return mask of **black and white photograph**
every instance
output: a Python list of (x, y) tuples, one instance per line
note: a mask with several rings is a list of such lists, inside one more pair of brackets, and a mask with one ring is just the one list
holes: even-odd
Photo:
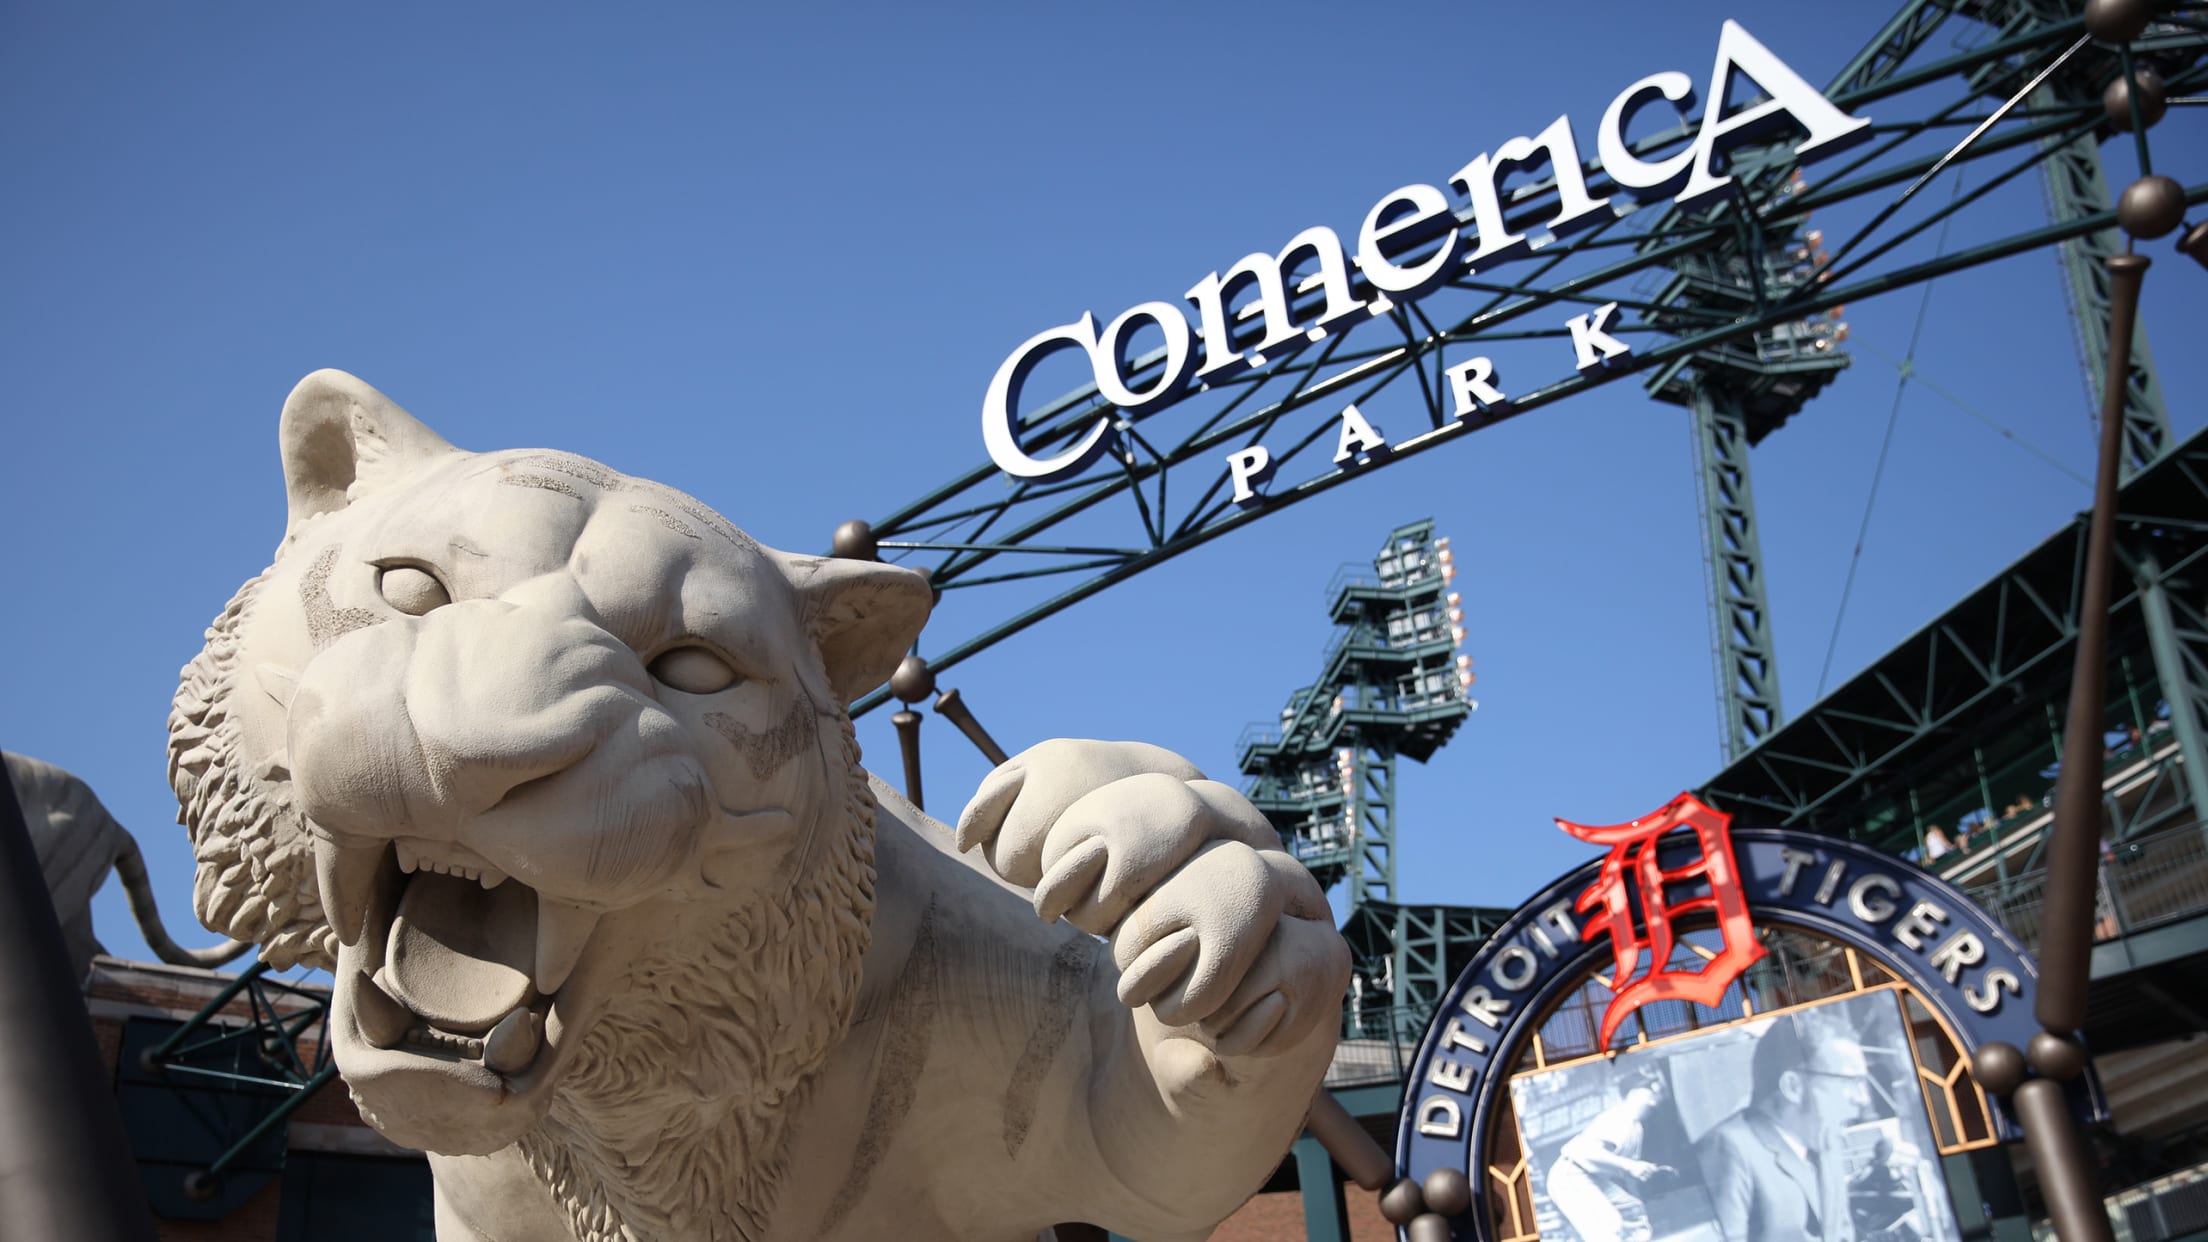
[(1883, 989), (1697, 1033), (1513, 1079), (1512, 1096), (1528, 1160), (1541, 1237), (1600, 1242), (1960, 1242), (1897, 997)]

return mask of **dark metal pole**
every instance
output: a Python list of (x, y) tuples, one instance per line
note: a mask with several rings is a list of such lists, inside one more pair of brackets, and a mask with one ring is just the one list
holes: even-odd
[(955, 687), (943, 691), (934, 704), (936, 712), (956, 725), (992, 763), (1001, 765), (1009, 761), (1009, 756), (980, 724)]
[(922, 718), (917, 712), (908, 709), (893, 713), (892, 722), (898, 733), (905, 778), (905, 795), (915, 808), (925, 811), (920, 758), (920, 729)]
[(1307, 1132), (1323, 1147), (1334, 1162), (1362, 1189), (1375, 1192), (1386, 1190), (1394, 1181), (1394, 1164), (1388, 1155), (1334, 1096), (1322, 1086), (1314, 1100), (1307, 1119)]
[(2134, 254), (2119, 254), (2106, 260), (2111, 279), (2108, 363), (2103, 386), (2099, 450), (2078, 619), (2075, 659), (2046, 863), (2045, 901), (2035, 1013), (2043, 1028), (2064, 1036), (2081, 1028), (2085, 1019), (2103, 798), (2105, 710), (2104, 691), (2116, 497), (2126, 381), (2140, 289), (2149, 260)]
[(2116, 499), (2124, 406), (2137, 307), (2147, 258), (2129, 253), (2109, 257), (2110, 315), (2093, 507), (2089, 521), (2074, 667), (2049, 841), (2035, 1014), (2042, 1027), (2022, 1058), (2038, 1076), (2022, 1081), (2023, 1065), (2005, 1067), (1998, 1089), (2013, 1085), (2010, 1101), (2024, 1129), (2051, 1221), (2061, 1242), (2112, 1242), (2113, 1234), (2096, 1182), (2093, 1163), (2071, 1113), (2063, 1084), (2083, 1069), (2085, 1052), (2073, 1036), (2086, 1019), (2099, 861), (2104, 777), (2105, 671)]
[(2010, 1099), (2022, 1125), (2052, 1225), (2060, 1242), (2112, 1238), (2111, 1228), (2094, 1177), (2094, 1167), (2071, 1116), (2067, 1095), (2061, 1083), (2042, 1076), (2023, 1082)]
[(153, 1225), (107, 1078), (99, 1061), (89, 1016), (69, 963), (51, 901), (11, 783), (0, 770), (0, 1048), (7, 1050), (0, 1058), (0, 1237), (15, 1239), (85, 1239), (94, 1242), (154, 1242)]

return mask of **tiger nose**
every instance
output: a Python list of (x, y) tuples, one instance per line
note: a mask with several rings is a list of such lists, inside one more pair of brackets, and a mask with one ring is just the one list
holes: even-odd
[(498, 599), (451, 603), (416, 619), (387, 622), (350, 633), (308, 664), (291, 703), (286, 729), (302, 809), (319, 825), (356, 834), (449, 837), (522, 785), (569, 769), (653, 705), (649, 679), (637, 657), (609, 633), (580, 617)]
[(632, 652), (606, 631), (579, 616), (502, 600), (453, 604), (429, 614), (409, 677), (409, 709), (446, 810), (464, 818), (487, 811), (518, 786), (558, 773), (581, 761), (606, 737), (650, 704), (648, 675)]
[(571, 618), (585, 622), (601, 630), (606, 628), (603, 618), (572, 575), (564, 571), (556, 571), (525, 580), (508, 588), (497, 597), (498, 601), (528, 610), (546, 619)]

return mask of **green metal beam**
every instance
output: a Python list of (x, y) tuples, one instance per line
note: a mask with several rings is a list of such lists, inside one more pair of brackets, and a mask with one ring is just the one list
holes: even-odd
[(1938, 0), (1908, 0), (1864, 49), (1829, 81), (1823, 93), (1829, 98), (1845, 97), (1876, 85), (1895, 75), (1951, 14), (1952, 5)]
[(1314, 1138), (1307, 1134), (1297, 1140), (1293, 1149), (1307, 1242), (1351, 1242), (1342, 1177), (1324, 1147)]
[[(2113, 211), (2042, 227), (1845, 284), (1817, 285), (1784, 303), (1729, 324), (1638, 351), (1599, 374), (1577, 373), (1513, 398), (1512, 407), (1478, 423), (1453, 422), (1392, 446), (1385, 462), (1330, 471), (1269, 493), (1263, 504), (1244, 509), (1221, 505), (1197, 524), (1149, 552), (1130, 559), (947, 648), (941, 655), (930, 655), (930, 666), (939, 673), (1073, 604), (1294, 503), (1316, 496), (1379, 468), (1416, 455), (1502, 421), (1521, 416), (1602, 383), (1679, 360), (1780, 323), (2063, 241), (2070, 237), (2114, 225)], [(1257, 424), (1280, 413), (1260, 411), (1212, 432), (1187, 446), (1184, 461), (1247, 436)], [(888, 699), (885, 689), (866, 696), (853, 706), (860, 715)], [(2208, 183), (2186, 189), (2187, 204), (2208, 203)], [(1414, 364), (1424, 355), (1405, 350), (1406, 360), (1390, 364), (1400, 370)]]
[[(2081, 233), (2060, 245), (2065, 286), (2093, 408), (2098, 408), (2106, 382), (2110, 296), (2107, 259), (2130, 248), (2120, 229), (2107, 228)], [(2122, 476), (2127, 479), (2158, 458), (2172, 442), (2170, 421), (2144, 328), (2134, 330), (2128, 373), (2125, 377)], [(2064, 141), (2045, 140), (2041, 164), (2052, 218), (2059, 223), (2105, 212), (2112, 203), (2096, 139), (2087, 134)], [(2052, 81), (2035, 92), (2032, 103), (2067, 101), (2069, 92), (2060, 92)]]
[(1738, 395), (1711, 382), (1692, 388), (1692, 424), (1698, 468), (1698, 496), (1701, 513), (1715, 671), (1726, 759), (1736, 759), (1772, 733), (1782, 719), (1778, 676), (1749, 465), (1749, 433)]
[(1403, 1094), (1401, 1082), (1392, 1082), (1359, 1087), (1331, 1089), (1331, 1093), (1351, 1115), (1359, 1117), (1392, 1115), (1399, 1111)]
[[(1980, 739), (1998, 719), (2029, 708), (2032, 694), (2065, 686), (2070, 646), (2075, 636), (2083, 521), (2075, 520), (1730, 765), (1702, 788), (1703, 796), (1732, 809), (1755, 810), (1783, 825), (1849, 832), (1861, 829), (1860, 815), (1878, 792), (1927, 762), (1928, 749)], [(2208, 533), (2186, 518), (2208, 518), (2208, 433), (2174, 450), (2127, 484), (2119, 502), (2119, 520), (2131, 529), (2120, 544), (2135, 573), (2116, 588), (2131, 588), (2111, 605), (2118, 640), (2146, 650), (2158, 642), (2176, 646), (2154, 660), (2175, 716), (2188, 698), (2203, 737), (2208, 737), (2208, 628), (2180, 586), (2208, 571)], [(2171, 624), (2164, 638), (2156, 640), (2146, 623), (2157, 608), (2167, 608)]]
[[(2097, 409), (2106, 383), (2107, 327), (2110, 302), (2106, 259), (2129, 249), (2125, 236), (2114, 227), (2079, 234), (2065, 241), (2060, 248), (2064, 279), (2091, 405)], [(2112, 201), (2099, 150), (2099, 133), (2090, 131), (2066, 135), (2050, 134), (2038, 139), (2051, 219), (2059, 223), (2107, 211)], [(2144, 331), (2135, 332), (2125, 383), (2122, 474), (2125, 479), (2156, 459), (2172, 443), (2170, 421)], [(2109, 57), (2076, 58), (2027, 97), (2029, 109), (2046, 112), (2081, 109), (2097, 124), (2103, 86), (2110, 73)], [(1973, 15), (1999, 29), (2048, 25), (2067, 19), (2071, 5), (2061, 0), (1972, 0)], [(2008, 85), (2002, 75), (1990, 75), (1986, 83), (2000, 90)]]
[[(1011, 618), (929, 656), (938, 671), (1058, 611), (1167, 559), (1374, 468), (1327, 469), (1241, 509), (1226, 502), (1223, 454), (1263, 441), (1284, 479), (1324, 451), (1341, 404), (1370, 401), (1392, 386), (1414, 389), (1432, 430), (1390, 449), (1393, 461), (1468, 430), (1441, 401), (1444, 359), (1461, 359), (1493, 340), (1559, 332), (1554, 325), (1515, 322), (1592, 301), (1651, 305), (1632, 280), (1653, 269), (1708, 270), (1726, 256), (1769, 254), (1801, 228), (1811, 210), (1887, 197), (1947, 159), (1943, 136), (2077, 38), (2084, 27), (2065, 0), (1909, 0), (1835, 78), (1825, 93), (1844, 111), (1878, 107), (1880, 139), (1834, 162), (1805, 193), (1794, 184), (1790, 154), (1780, 148), (1735, 153), (1730, 166), (1741, 194), (1692, 213), (1638, 211), (1552, 242), (1514, 268), (1515, 281), (1470, 273), (1427, 297), (1273, 355), (1271, 365), (1216, 382), (1181, 405), (1185, 420), (1123, 421), (1117, 467), (1049, 483), (1009, 482), (990, 464), (980, 465), (875, 524), (877, 535), (901, 557), (928, 565), (938, 586), (1015, 589), (1032, 577), (1078, 575), (1079, 584), (1038, 602), (1027, 592)], [(2048, 229), (1961, 246), (1944, 260), (1896, 267), (1895, 246), (1975, 199), (1965, 193), (1930, 218), (1864, 229), (1841, 249), (1865, 243), (1850, 268), (1790, 290), (1754, 269), (1746, 306), (1680, 305), (1624, 329), (1665, 331), (1677, 337), (1597, 376), (1576, 375), (1514, 398), (1511, 411), (1479, 421), (1481, 427), (1631, 371), (1663, 366), (1686, 384), (1759, 357), (1753, 338), (1780, 339), (1817, 311), (2043, 245), (2111, 231), (2113, 218), (2086, 184)], [(2066, 97), (2023, 110), (1981, 136), (1954, 161), (1958, 167), (2008, 151), (2091, 152), (2092, 101)], [(1024, 417), (1023, 440), (1036, 452), (1063, 444), (1112, 411), (1090, 384)], [(2143, 352), (2134, 373), (2133, 464), (2148, 461), (2168, 434)], [(1555, 179), (1516, 188), (1505, 211), (1511, 228), (1535, 227), (1554, 212)], [(1924, 56), (1954, 15), (1985, 23), (1995, 37), (1942, 58)], [(1121, 537), (1045, 541), (1052, 529), (1085, 517), (1091, 526), (1138, 522)], [(2153, 35), (2158, 55), (2199, 53), (2208, 32), (2173, 27)], [(2090, 49), (2063, 70), (2079, 80), (2110, 72), (2108, 53)], [(1786, 416), (1749, 401), (1749, 440), (1758, 441)], [(1684, 128), (1633, 143), (1644, 156), (1669, 150), (1687, 136)], [(981, 573), (989, 559), (1025, 551), (1032, 569)], [(2191, 68), (2170, 76), (2172, 91), (2196, 89), (2208, 77)], [(1155, 379), (1156, 358), (1132, 363), (1131, 382)], [(1299, 316), (1322, 296), (1316, 288), (1288, 299)], [(1976, 195), (2028, 163), (1978, 180)], [(2049, 156), (2071, 183), (2074, 160)], [(864, 712), (887, 698), (876, 693), (856, 706)], [(1266, 326), (1252, 321), (1236, 331), (1255, 335)], [(2081, 299), (2083, 322), (2098, 318)], [(1683, 387), (1666, 398), (1690, 403)], [(1467, 207), (1454, 223), (1474, 225)], [(2094, 272), (2074, 264), (2078, 281)]]
[(1362, 905), (1372, 900), (1394, 901), (1397, 874), (1395, 843), (1395, 781), (1397, 757), (1393, 747), (1383, 742), (1372, 742), (1353, 747), (1352, 770), (1352, 809), (1358, 829), (1355, 841), (1357, 861), (1350, 874), (1350, 904)]
[(2159, 687), (2170, 708), (2172, 730), (2177, 736), (2190, 805), (2208, 818), (2208, 622), (2184, 597), (2199, 598), (2198, 587), (2175, 593), (2152, 547), (2140, 547), (2129, 559)]

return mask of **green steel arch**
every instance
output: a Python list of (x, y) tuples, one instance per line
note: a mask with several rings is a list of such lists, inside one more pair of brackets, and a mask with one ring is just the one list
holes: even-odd
[[(1871, 114), (1870, 141), (1805, 172), (1785, 141), (1731, 152), (1732, 191), (1696, 208), (1643, 208), (1550, 241), (1496, 273), (1466, 271), (1426, 295), (1273, 350), (1265, 366), (1213, 380), (1158, 414), (1130, 417), (1088, 385), (1021, 416), (1019, 438), (1032, 454), (1066, 450), (1106, 417), (1117, 429), (1116, 449), (1076, 476), (1050, 481), (1014, 479), (986, 461), (870, 524), (882, 557), (927, 570), (940, 590), (989, 590), (1004, 599), (1002, 618), (966, 635), (924, 638), (921, 653), (938, 673), (1143, 570), (1367, 473), (1634, 373), (1657, 399), (1687, 407), (1697, 446), (1722, 734), (1729, 759), (1752, 749), (1782, 723), (1768, 603), (1764, 593), (1747, 450), (1788, 421), (1847, 361), (1838, 311), (1847, 304), (2038, 248), (2062, 245), (2089, 373), (2105, 300), (2097, 258), (2116, 235), (2097, 148), (2112, 132), (2099, 93), (2132, 61), (2157, 65), (2173, 97), (2208, 84), (2208, 23), (2182, 15), (2158, 22), (2125, 50), (2102, 48), (2053, 0), (1910, 0), (1824, 88), (1825, 97), (1852, 115)], [(1629, 356), (1510, 394), (1508, 405), (1457, 418), (1446, 373), (1451, 365), (1531, 341), (1566, 348), (1566, 318), (1616, 302), (1614, 333), (1637, 344)], [(1413, 435), (1393, 435), (1387, 454), (1335, 466), (1326, 460), (1344, 407), (1385, 395), (1423, 419)], [(2126, 383), (2128, 467), (2136, 472), (2169, 444), (2168, 423), (2142, 340)], [(2053, 220), (2042, 228), (2004, 233), (1971, 209), (1997, 187), (2033, 171), (2048, 178)], [(1280, 472), (1308, 471), (1244, 506), (1233, 503), (1226, 454), (1263, 442)], [(1532, 229), (1557, 211), (1554, 177), (1509, 187), (1503, 213), (1513, 231)], [(1849, 237), (1819, 238), (1806, 226), (1813, 212), (1853, 204), (1875, 210)], [(1898, 248), (1930, 229), (1953, 229), (1957, 245), (1934, 259), (1903, 263)], [(1919, 183), (1965, 164), (1973, 167), (1967, 192), (1909, 197)], [(1631, 144), (1644, 159), (1677, 151), (1693, 133), (1686, 122)], [(1160, 350), (1127, 369), (1137, 391), (1161, 380)], [(1298, 324), (1310, 322), (1324, 291), (1308, 286), (1288, 299)], [(1936, 56), (1932, 36), (1943, 31), (1977, 41), (1965, 50)], [(1592, 161), (1581, 169), (1594, 195), (1613, 188)], [(1237, 347), (1254, 345), (1262, 320), (1236, 332)], [(2207, 183), (2186, 187), (2187, 203), (2208, 200)], [(854, 705), (862, 713), (889, 697), (881, 690)], [(1982, 131), (1959, 152), (1949, 149), (1973, 125)]]

